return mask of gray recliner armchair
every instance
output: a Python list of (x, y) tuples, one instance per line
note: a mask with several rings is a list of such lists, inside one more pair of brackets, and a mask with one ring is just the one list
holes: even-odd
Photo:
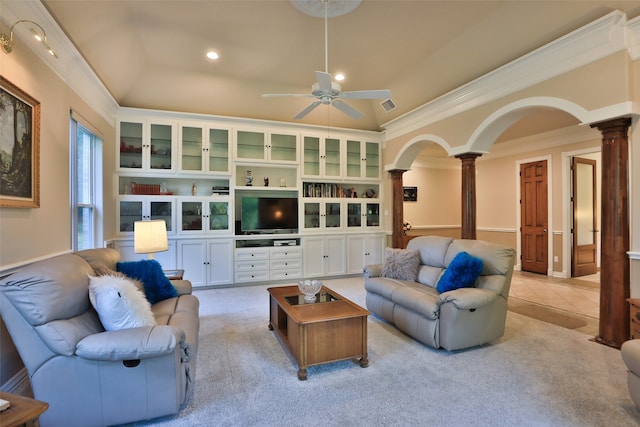
[(621, 355), (628, 369), (627, 380), (628, 388), (630, 396), (638, 409), (640, 410), (640, 339), (633, 339), (623, 343), (621, 347)]
[(120, 253), (111, 249), (95, 249), (55, 257), (32, 264), (0, 281), (0, 312), (28, 372), (35, 398), (49, 403), (49, 408), (40, 418), (41, 426), (104, 426), (149, 419), (176, 413), (187, 404), (193, 392), (199, 325), (199, 301), (192, 294), (189, 281), (175, 282), (179, 295), (156, 303), (151, 307), (157, 326), (105, 331), (89, 299), (89, 275), (94, 275), (95, 265), (114, 269)]

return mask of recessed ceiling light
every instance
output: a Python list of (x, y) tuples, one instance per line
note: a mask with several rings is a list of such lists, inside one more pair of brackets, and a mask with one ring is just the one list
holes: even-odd
[(217, 60), (219, 57), (218, 53), (212, 50), (211, 50), (206, 53), (207, 58), (211, 60)]
[(344, 74), (340, 73), (337, 73), (334, 77), (335, 80), (338, 81), (343, 81), (345, 78)]

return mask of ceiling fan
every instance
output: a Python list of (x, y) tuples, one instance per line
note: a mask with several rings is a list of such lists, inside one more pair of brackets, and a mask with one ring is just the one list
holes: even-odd
[(312, 86), (311, 94), (263, 94), (262, 97), (302, 97), (315, 98), (317, 99), (293, 117), (293, 119), (301, 119), (313, 110), (320, 105), (331, 105), (355, 119), (361, 118), (363, 113), (343, 101), (343, 99), (391, 99), (391, 90), (380, 90), (347, 91), (343, 92), (339, 83), (333, 81), (332, 75), (328, 71), (328, 33), (327, 28), (329, 0), (322, 0), (324, 7), (325, 43), (325, 71), (315, 71), (316, 81)]

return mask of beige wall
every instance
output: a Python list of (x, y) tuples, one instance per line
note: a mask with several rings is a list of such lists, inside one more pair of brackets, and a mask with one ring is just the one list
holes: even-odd
[[(105, 237), (111, 237), (113, 233), (114, 204), (112, 200), (112, 187), (114, 164), (113, 143), (115, 139), (114, 128), (97, 114), (55, 74), (36, 57), (30, 49), (18, 39), (10, 56), (0, 51), (0, 74), (41, 103), (40, 148), (40, 207), (31, 209), (0, 208), (0, 271), (12, 266), (66, 252), (71, 249), (71, 228), (69, 186), (69, 121), (71, 108), (80, 113), (105, 142), (105, 194), (107, 198), (104, 214), (107, 219), (104, 233)], [(2, 321), (0, 322), (0, 384), (6, 383), (23, 367)], [(0, 30), (5, 34), (8, 29), (0, 24)]]

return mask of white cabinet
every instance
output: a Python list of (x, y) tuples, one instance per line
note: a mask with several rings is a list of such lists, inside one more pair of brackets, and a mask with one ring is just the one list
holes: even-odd
[(231, 205), (229, 196), (195, 197), (187, 197), (178, 197), (178, 229), (181, 234), (196, 234), (200, 233), (219, 234), (229, 234), (231, 231)]
[(309, 178), (341, 178), (342, 174), (342, 159), (341, 140), (336, 138), (308, 135), (302, 136), (302, 158), (301, 165), (302, 169), (301, 173), (302, 177)]
[(239, 161), (260, 162), (265, 162), (285, 164), (297, 164), (298, 160), (298, 135), (294, 133), (275, 131), (247, 130), (237, 130), (236, 135), (236, 156), (235, 160)]
[(230, 129), (220, 127), (207, 127), (203, 126), (199, 123), (180, 123), (179, 140), (180, 140), (179, 149), (179, 171), (189, 173), (222, 173), (226, 174), (230, 173), (230, 158), (229, 153), (230, 139)]
[(124, 235), (133, 235), (135, 221), (164, 219), (166, 223), (167, 229), (167, 234), (175, 234), (175, 198), (164, 196), (131, 196), (119, 196), (116, 200), (117, 205), (116, 210), (116, 222), (118, 233)]
[[(121, 241), (114, 241), (115, 249), (120, 253), (121, 261), (136, 261), (150, 258), (148, 254), (141, 254), (135, 253), (134, 246), (134, 242), (131, 240), (123, 240)], [(169, 249), (166, 251), (154, 253), (154, 259), (158, 261), (164, 270), (172, 270), (177, 268), (176, 257), (176, 242), (173, 240), (169, 240)]]
[(259, 247), (261, 248), (239, 248), (235, 250), (235, 282), (247, 282), (263, 280), (264, 281), (269, 280), (269, 248)]
[(377, 142), (363, 141), (351, 139), (347, 139), (346, 144), (345, 178), (380, 179), (380, 144)]
[(251, 247), (237, 248), (235, 251), (235, 283), (274, 280), (284, 280), (301, 278), (302, 272), (302, 250), (300, 246), (284, 246), (280, 247)]
[(269, 265), (270, 271), (270, 280), (276, 280), (297, 279), (302, 276), (302, 248), (299, 246), (270, 247), (270, 261)]
[(149, 172), (160, 173), (175, 173), (176, 124), (172, 122), (137, 120), (133, 120), (119, 120), (117, 128), (117, 138), (119, 142), (117, 146), (117, 169), (123, 171)]
[(365, 235), (349, 235), (347, 239), (348, 257), (347, 274), (357, 274), (363, 272), (363, 267), (370, 264), (381, 264), (383, 261), (383, 253), (385, 245), (385, 235), (381, 234), (367, 234)]
[(346, 273), (346, 236), (315, 236), (303, 238), (303, 254), (304, 278), (311, 278), (335, 275), (342, 275)]
[(233, 283), (233, 243), (231, 239), (205, 239), (189, 240), (186, 239), (178, 241), (177, 248), (177, 254), (178, 268), (184, 269), (184, 278), (191, 281), (193, 287), (228, 284)]

